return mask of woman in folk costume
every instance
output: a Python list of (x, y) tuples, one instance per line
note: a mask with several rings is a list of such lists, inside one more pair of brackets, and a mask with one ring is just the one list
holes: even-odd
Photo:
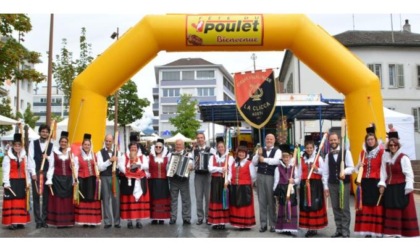
[[(274, 174), (274, 184), (273, 186), (274, 196), (277, 197), (278, 210), (277, 221), (275, 228), (276, 232), (282, 233), (288, 235), (298, 232), (298, 214), (297, 203), (297, 184), (299, 184), (300, 177), (299, 179), (298, 169), (295, 168), (295, 159), (291, 157), (290, 153), (290, 149), (289, 145), (285, 144), (280, 146), (282, 153), (282, 158)], [(292, 188), (288, 199), (287, 195), (287, 191), (290, 183), (294, 187)]]
[(3, 195), (2, 218), (2, 224), (8, 226), (9, 229), (13, 230), (19, 228), (24, 228), (24, 225), (30, 222), (30, 217), (28, 205), (28, 197), (30, 182), (30, 176), (27, 169), (27, 158), (26, 153), (22, 145), (22, 141), (21, 136), (23, 135), (17, 133), (14, 136), (12, 147), (8, 149), (7, 153), (4, 157), (2, 164), (3, 176), (3, 183), (4, 191)]
[(47, 211), (47, 219), (46, 221), (48, 225), (52, 225), (58, 227), (69, 227), (75, 225), (75, 218), (73, 200), (73, 183), (74, 183), (71, 159), (71, 152), (68, 143), (68, 132), (62, 130), (59, 142), (59, 147), (54, 148), (51, 155), (53, 156), (49, 164), (50, 166), (48, 170), (46, 185), (52, 186), (53, 195), (49, 193), (49, 197)]
[[(299, 167), (300, 180), (299, 211), (299, 228), (308, 229), (304, 237), (312, 237), (317, 235), (318, 230), (325, 228), (328, 224), (327, 213), (322, 180), (322, 174), (323, 160), (319, 155), (317, 160), (315, 160), (316, 156), (314, 140), (307, 138), (305, 141), (305, 150), (301, 158), (301, 161)], [(308, 182), (308, 178), (310, 171), (314, 164), (314, 169)], [(309, 188), (309, 195), (307, 189)], [(307, 196), (310, 195), (310, 198)], [(308, 188), (307, 182), (309, 186)]]
[(384, 235), (398, 237), (414, 237), (419, 236), (419, 229), (413, 192), (414, 175), (410, 159), (401, 150), (401, 146), (397, 132), (388, 132), (389, 139), (387, 144), (387, 148), (390, 151), (384, 153), (382, 161), (379, 188), (380, 193), (383, 194), (384, 219), (383, 230)]
[(240, 229), (241, 230), (249, 230), (256, 225), (253, 191), (252, 186), (257, 177), (256, 170), (252, 162), (247, 159), (248, 150), (246, 146), (240, 145), (237, 150), (237, 157), (234, 163), (229, 166), (228, 175), (228, 180), (230, 185), (229, 190), (229, 199), (230, 203), (229, 208), (229, 220), (232, 226)]
[(168, 162), (167, 151), (165, 150), (164, 141), (163, 139), (158, 139), (154, 147), (149, 156), (149, 167), (150, 177), (148, 180), (148, 184), (150, 192), (150, 218), (154, 220), (152, 220), (152, 224), (164, 224), (164, 219), (170, 219), (170, 212), (171, 208), (170, 201), (169, 182), (167, 176), (167, 172), (166, 167)]
[(383, 154), (384, 154), (384, 150), (379, 143), (375, 133), (375, 128), (374, 126), (366, 128), (367, 135), (365, 137), (364, 147), (359, 156), (359, 161), (355, 171), (357, 173), (361, 172), (361, 180), (359, 185), (358, 183), (356, 202), (355, 233), (367, 237), (378, 236), (382, 236), (383, 230), (383, 209), (382, 205), (376, 205), (380, 194), (379, 193), (378, 185), (380, 178), (380, 172)]
[(150, 219), (150, 199), (146, 176), (151, 176), (148, 173), (149, 165), (147, 156), (143, 155), (138, 156), (138, 148), (136, 142), (132, 141), (129, 145), (130, 152), (125, 156), (125, 164), (120, 167), (124, 167), (121, 174), (120, 187), (120, 205), (121, 219), (128, 221), (127, 227), (133, 230), (133, 220), (136, 220), (136, 228), (141, 229), (142, 227), (141, 219)]
[[(222, 230), (225, 229), (225, 224), (229, 224), (229, 209), (223, 205), (223, 195), (224, 191), (227, 192), (227, 188), (225, 188), (225, 176), (227, 176), (227, 172), (228, 168), (233, 164), (234, 158), (230, 156), (226, 149), (223, 137), (219, 137), (216, 139), (217, 143), (217, 150), (216, 154), (209, 158), (209, 171), (211, 174), (210, 200), (209, 207), (208, 222), (211, 224), (213, 229), (218, 229)], [(225, 196), (226, 201), (228, 197)]]
[(96, 157), (92, 150), (91, 135), (85, 133), (80, 151), (74, 156), (74, 164), (78, 175), (79, 189), (81, 195), (79, 204), (75, 206), (75, 223), (84, 227), (93, 227), (101, 225), (102, 219), (101, 202), (98, 196), (100, 191), (99, 174), (98, 168), (96, 166)]

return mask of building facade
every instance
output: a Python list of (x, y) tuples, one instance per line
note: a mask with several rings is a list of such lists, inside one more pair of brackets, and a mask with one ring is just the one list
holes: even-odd
[[(412, 33), (407, 19), (402, 31), (347, 31), (334, 36), (337, 40), (350, 50), (355, 55), (370, 69), (378, 76), (381, 84), (383, 103), (384, 107), (406, 114), (412, 114), (415, 119), (415, 138), (416, 154), (417, 160), (420, 156), (420, 44), (420, 34)], [(284, 57), (282, 67), (279, 75), (279, 79), (282, 84), (283, 92), (290, 93), (322, 94), (323, 98), (338, 99), (342, 99), (345, 97), (335, 90), (295, 56), (291, 51), (287, 51)], [(302, 138), (306, 133), (314, 131), (320, 131), (318, 123), (312, 122), (299, 122), (296, 126), (298, 138)], [(328, 122), (323, 124), (322, 131), (327, 131), (330, 127), (340, 126), (340, 122)]]
[[(169, 122), (169, 118), (176, 116), (177, 104), (182, 94), (191, 94), (193, 99), (199, 102), (208, 101), (219, 101), (234, 100), (234, 91), (233, 78), (225, 68), (221, 65), (212, 63), (200, 58), (183, 58), (162, 66), (155, 66), (156, 86), (153, 90), (153, 111), (154, 117), (153, 124), (153, 128), (160, 136), (169, 137), (168, 132), (176, 130)], [(224, 127), (211, 123), (202, 123), (199, 131), (205, 133), (207, 141), (212, 141), (216, 134), (223, 132)], [(200, 120), (199, 110), (197, 109), (196, 119)]]
[[(40, 117), (36, 124), (38, 126), (46, 123), (47, 98), (47, 86), (40, 86), (35, 89), (33, 97), (33, 113)], [(64, 95), (62, 91), (55, 86), (53, 86), (51, 92), (51, 114), (58, 116), (64, 119), (68, 118), (69, 112), (69, 106), (68, 100), (66, 100)]]

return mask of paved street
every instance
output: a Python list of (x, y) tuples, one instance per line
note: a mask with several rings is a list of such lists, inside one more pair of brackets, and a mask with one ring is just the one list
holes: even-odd
[[(210, 226), (204, 224), (199, 226), (195, 224), (197, 219), (195, 209), (195, 197), (193, 182), (193, 174), (190, 179), (192, 206), (192, 224), (185, 226), (182, 223), (182, 218), (180, 215), (181, 204), (178, 208), (179, 212), (178, 220), (176, 225), (169, 225), (167, 220), (164, 225), (151, 225), (149, 220), (143, 220), (143, 229), (127, 229), (126, 222), (122, 222), (122, 229), (111, 228), (105, 230), (102, 225), (95, 228), (85, 228), (78, 226), (71, 228), (59, 229), (52, 227), (48, 228), (36, 229), (33, 221), (24, 229), (12, 231), (3, 226), (0, 230), (0, 237), (14, 238), (18, 237), (39, 238), (37, 237), (50, 238), (75, 238), (79, 237), (94, 238), (105, 238), (109, 237), (116, 238), (174, 238), (178, 237), (185, 238), (278, 238), (290, 238), (290, 236), (269, 232), (259, 233), (258, 199), (254, 190), (254, 192), (257, 226), (248, 231), (240, 231), (228, 225), (226, 230), (212, 230)], [(331, 206), (331, 204), (328, 204), (328, 216), (329, 224), (327, 228), (318, 232), (318, 237), (330, 237), (335, 231), (334, 221)], [(415, 198), (417, 210), (417, 216), (420, 217), (420, 195), (416, 194)], [(352, 221), (351, 230), (354, 230), (354, 199), (352, 195), (351, 200)], [(306, 230), (301, 230), (296, 237), (304, 237)], [(352, 232), (351, 237), (356, 237)]]

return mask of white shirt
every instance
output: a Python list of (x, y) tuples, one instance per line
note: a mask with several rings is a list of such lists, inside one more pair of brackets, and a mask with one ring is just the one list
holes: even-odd
[[(34, 144), (35, 140), (33, 141), (31, 141), (28, 148), (28, 169), (30, 174), (32, 175), (36, 175), (36, 164), (34, 158), (35, 152), (34, 148)], [(43, 143), (40, 141), (39, 141), (41, 152), (44, 152), (46, 147), (47, 140)], [(48, 157), (49, 164), (51, 164), (53, 157), (54, 156), (50, 155)], [(51, 153), (52, 155), (52, 152)]]
[[(265, 157), (263, 162), (268, 164), (269, 165), (276, 165), (280, 164), (280, 160), (282, 156), (282, 151), (279, 149), (277, 149), (273, 157), (274, 158), (269, 158), (270, 154), (274, 147), (273, 147), (266, 151), (267, 158), (266, 159)], [(257, 166), (259, 161), (259, 153), (255, 154), (252, 160), (252, 164), (255, 166)]]
[[(344, 167), (345, 165), (344, 174), (347, 175), (351, 175), (354, 171), (354, 165), (350, 151), (346, 150), (345, 156)], [(325, 158), (325, 160), (323, 168), (322, 181), (323, 181), (324, 189), (325, 190), (329, 189), (328, 185), (329, 173), (329, 169), (328, 158), (331, 153), (328, 153)], [(336, 162), (339, 154), (334, 154), (333, 157)], [(341, 151), (339, 146), (337, 149), (337, 150)]]

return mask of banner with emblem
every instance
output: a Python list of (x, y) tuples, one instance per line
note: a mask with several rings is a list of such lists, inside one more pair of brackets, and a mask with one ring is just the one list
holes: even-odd
[(276, 88), (274, 78), (274, 73), (272, 69), (264, 71), (260, 70), (252, 72), (238, 73), (234, 74), (234, 82), (236, 105), (238, 110), (245, 121), (253, 127), (259, 129), (265, 126), (269, 121), (274, 113), (276, 102)]

